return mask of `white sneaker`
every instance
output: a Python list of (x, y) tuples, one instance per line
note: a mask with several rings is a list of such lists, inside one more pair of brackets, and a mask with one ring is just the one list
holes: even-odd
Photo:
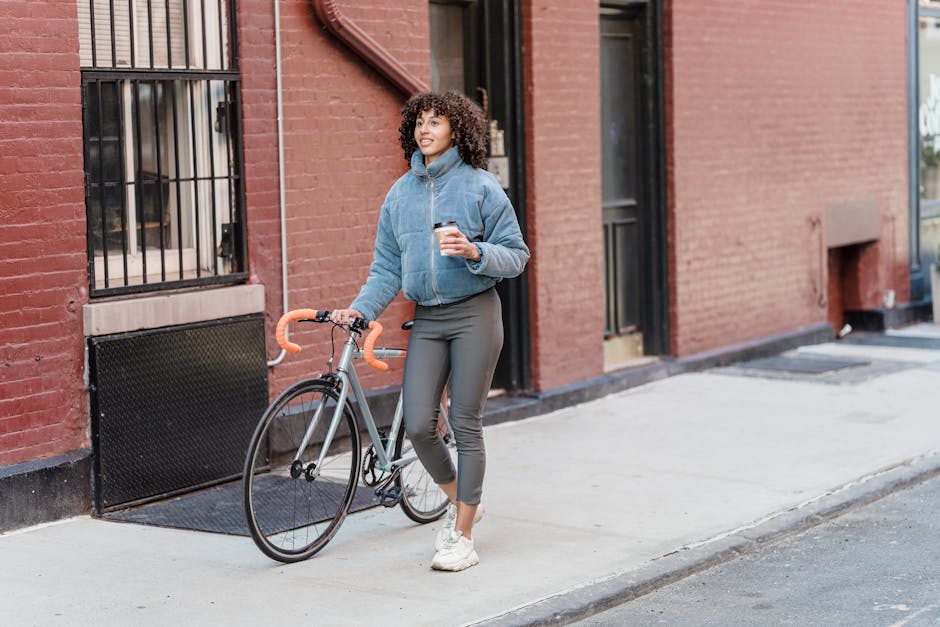
[[(447, 507), (443, 520), (443, 524), (437, 535), (435, 542), (435, 551), (440, 551), (446, 543), (455, 530), (457, 514), (457, 506), (451, 502)], [(484, 507), (481, 503), (477, 508), (474, 518), (473, 523), (475, 525), (480, 522), (486, 512)]]
[(479, 563), (479, 558), (474, 548), (473, 541), (464, 538), (461, 532), (452, 533), (443, 548), (436, 553), (431, 563), (431, 567), (436, 570), (455, 571), (460, 571), (475, 565)]

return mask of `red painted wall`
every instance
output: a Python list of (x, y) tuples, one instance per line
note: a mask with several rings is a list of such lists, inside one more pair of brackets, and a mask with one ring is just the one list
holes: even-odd
[(866, 248), (841, 303), (846, 309), (880, 307), (885, 290), (895, 289), (899, 304), (908, 300), (907, 98), (906, 93), (905, 4), (865, 0), (851, 4), (804, 2), (747, 2), (721, 0), (698, 12), (671, 5), (667, 32), (670, 261), (672, 352), (685, 355), (825, 321), (829, 312), (818, 292), (826, 292), (828, 256), (820, 250), (811, 220), (822, 217), (827, 204), (846, 201), (876, 199), (883, 223), (880, 242)]
[(88, 444), (88, 411), (83, 382), (82, 304), (87, 300), (81, 99), (76, 6), (74, 2), (0, 2), (0, 19), (4, 33), (0, 40), (0, 173), (2, 188), (0, 195), (0, 338), (0, 466), (71, 451)]
[(600, 162), (599, 12), (596, 4), (566, 2), (562, 0), (530, 0), (523, 3), (526, 147), (528, 241), (533, 254), (529, 266), (533, 387), (542, 390), (602, 374), (603, 368), (604, 305)]

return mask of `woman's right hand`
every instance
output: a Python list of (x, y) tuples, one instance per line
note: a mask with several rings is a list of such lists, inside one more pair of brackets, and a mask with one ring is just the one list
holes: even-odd
[(332, 310), (330, 317), (331, 321), (337, 324), (348, 324), (355, 318), (361, 318), (363, 317), (361, 313), (354, 309), (349, 308), (345, 309)]

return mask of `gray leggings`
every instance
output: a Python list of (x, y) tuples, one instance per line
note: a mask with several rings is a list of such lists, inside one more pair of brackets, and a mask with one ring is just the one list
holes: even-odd
[(468, 504), (480, 503), (485, 465), (485, 452), (482, 430), (482, 413), (503, 341), (503, 332), (500, 300), (494, 288), (464, 301), (435, 307), (416, 306), (414, 326), (411, 331), (403, 379), (403, 404), (405, 429), (420, 460), (437, 484), (453, 482), (456, 474), (446, 448), (436, 430), (436, 410), (444, 387), (450, 375), (450, 419), (458, 450), (458, 467), (456, 471), (458, 500)]

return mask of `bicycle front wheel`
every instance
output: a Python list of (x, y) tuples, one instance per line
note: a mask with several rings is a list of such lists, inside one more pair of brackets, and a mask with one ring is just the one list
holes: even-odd
[[(416, 522), (424, 524), (439, 519), (444, 513), (449, 500), (419, 460), (415, 460), (402, 468), (395, 484), (401, 488), (401, 495), (400, 505), (407, 517)], [(456, 442), (447, 422), (439, 419), (439, 432), (455, 467), (457, 462)], [(414, 454), (412, 443), (405, 433), (404, 428), (400, 428), (395, 449), (395, 460)]]
[(347, 402), (340, 416), (336, 431), (324, 451), (324, 445), (339, 397), (331, 382), (324, 380), (310, 380), (298, 383), (284, 391), (265, 412), (252, 438), (248, 451), (243, 475), (244, 505), (248, 528), (256, 545), (272, 559), (288, 563), (307, 559), (323, 548), (335, 534), (345, 518), (357, 485), (360, 449), (359, 436), (352, 410)]

